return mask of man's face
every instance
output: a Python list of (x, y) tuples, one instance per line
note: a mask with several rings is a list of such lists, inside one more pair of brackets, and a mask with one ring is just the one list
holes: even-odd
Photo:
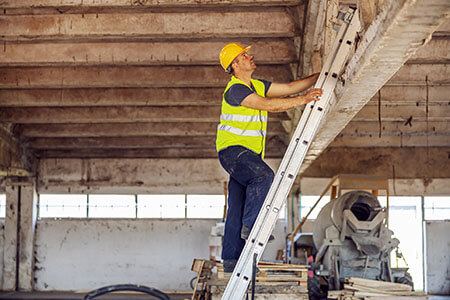
[(244, 51), (245, 52), (243, 52), (237, 56), (233, 62), (233, 68), (236, 70), (248, 71), (252, 71), (256, 69), (256, 65), (253, 60), (253, 56)]

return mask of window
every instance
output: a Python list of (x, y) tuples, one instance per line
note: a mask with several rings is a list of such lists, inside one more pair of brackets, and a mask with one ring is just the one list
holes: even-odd
[(88, 218), (136, 218), (136, 195), (89, 195), (89, 205)]
[(137, 210), (138, 211), (137, 218), (185, 218), (186, 214), (186, 204), (185, 206), (186, 196), (184, 195), (138, 195), (137, 198), (138, 207)]
[(5, 218), (6, 214), (6, 209), (5, 211), (6, 203), (6, 195), (4, 194), (0, 194), (0, 218)]
[[(301, 195), (300, 202), (301, 203), (300, 212), (301, 219), (307, 215), (313, 206), (319, 198), (319, 196), (309, 196)], [(329, 201), (330, 196), (326, 195), (322, 197), (322, 198), (318, 204), (314, 209), (311, 214), (308, 218), (308, 220), (316, 219), (318, 214), (321, 210)]]
[[(422, 239), (422, 220), (421, 197), (389, 197), (389, 228), (394, 232), (394, 236), (401, 242), (398, 247), (400, 252), (403, 254), (404, 260), (396, 254), (395, 250), (391, 252), (391, 267), (398, 268), (409, 267), (409, 272), (413, 279), (414, 285), (416, 290), (423, 290)], [(379, 197), (382, 206), (386, 207), (386, 197)]]
[(443, 197), (433, 196), (435, 197), (424, 197), (424, 208), (425, 220), (450, 220), (450, 197), (441, 196)]
[(187, 195), (186, 201), (187, 213), (187, 218), (204, 218), (219, 219), (223, 218), (224, 210), (225, 199), (224, 195)]
[(42, 218), (83, 218), (87, 217), (87, 195), (69, 194), (41, 194), (39, 197), (39, 216)]

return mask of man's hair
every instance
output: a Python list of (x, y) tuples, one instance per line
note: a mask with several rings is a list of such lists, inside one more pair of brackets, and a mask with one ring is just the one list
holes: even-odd
[(232, 64), (230, 64), (227, 69), (228, 74), (233, 75), (234, 70), (233, 69)]

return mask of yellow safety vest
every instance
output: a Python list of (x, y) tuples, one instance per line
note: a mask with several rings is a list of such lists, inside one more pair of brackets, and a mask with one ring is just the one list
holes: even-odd
[[(232, 77), (225, 90), (223, 96), (221, 114), (217, 133), (216, 146), (217, 152), (227, 147), (238, 145), (245, 147), (259, 154), (264, 158), (268, 115), (267, 111), (253, 109), (242, 106), (230, 106), (225, 100), (225, 94), (233, 84), (243, 84), (251, 88), (247, 84), (233, 76)], [(265, 87), (264, 83), (258, 80), (251, 79), (251, 82), (257, 94), (265, 98)]]

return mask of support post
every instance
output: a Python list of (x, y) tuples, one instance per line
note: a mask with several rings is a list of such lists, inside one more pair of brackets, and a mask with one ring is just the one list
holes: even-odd
[(18, 250), (17, 246), (18, 234), (18, 215), (19, 207), (18, 205), (20, 196), (20, 187), (18, 186), (8, 184), (6, 187), (6, 208), (5, 221), (4, 238), (3, 267), (2, 290), (5, 291), (13, 291), (17, 290), (17, 254)]
[(31, 291), (33, 287), (34, 251), (34, 238), (37, 216), (37, 195), (35, 185), (32, 181), (9, 181), (6, 187), (6, 214), (5, 223), (3, 269), (2, 290), (7, 291)]

